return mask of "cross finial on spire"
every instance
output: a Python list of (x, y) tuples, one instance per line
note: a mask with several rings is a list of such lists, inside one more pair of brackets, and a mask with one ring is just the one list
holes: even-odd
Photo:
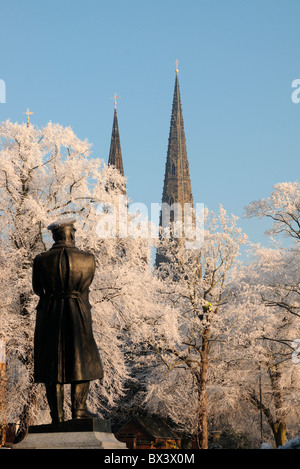
[(29, 125), (29, 121), (30, 117), (29, 116), (34, 113), (30, 111), (28, 107), (27, 110), (24, 114), (28, 115), (27, 116), (27, 125)]
[(114, 104), (116, 110), (117, 104), (117, 99), (121, 98), (115, 93), (112, 99), (114, 99)]
[(178, 73), (178, 66), (179, 62), (177, 58), (175, 62), (176, 68), (176, 73)]

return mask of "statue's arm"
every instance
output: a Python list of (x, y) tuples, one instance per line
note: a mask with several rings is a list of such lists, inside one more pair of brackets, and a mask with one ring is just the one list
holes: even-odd
[(39, 270), (37, 265), (37, 261), (35, 258), (33, 263), (32, 278), (32, 284), (33, 290), (36, 295), (41, 296), (43, 293), (43, 289), (40, 280)]
[(93, 266), (92, 268), (93, 272), (91, 280), (91, 284), (93, 280), (95, 275), (96, 265), (96, 260), (94, 255), (92, 255), (92, 266)]

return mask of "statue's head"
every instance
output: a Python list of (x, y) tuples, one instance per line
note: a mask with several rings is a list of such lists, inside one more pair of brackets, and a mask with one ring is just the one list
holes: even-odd
[(73, 224), (77, 221), (74, 219), (63, 219), (55, 222), (48, 226), (48, 231), (49, 229), (52, 233), (53, 238), (55, 242), (65, 242), (75, 244), (75, 234), (76, 230)]

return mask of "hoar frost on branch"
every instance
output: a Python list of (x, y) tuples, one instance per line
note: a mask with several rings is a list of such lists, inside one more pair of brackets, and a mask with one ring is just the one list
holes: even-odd
[(300, 184), (297, 182), (287, 182), (285, 183), (279, 183), (275, 185), (272, 192), (268, 198), (252, 202), (245, 208), (246, 212), (246, 216), (250, 218), (254, 217), (263, 218), (265, 217), (271, 219), (273, 224), (271, 229), (267, 231), (267, 235), (276, 235), (283, 234), (288, 237), (300, 240)]

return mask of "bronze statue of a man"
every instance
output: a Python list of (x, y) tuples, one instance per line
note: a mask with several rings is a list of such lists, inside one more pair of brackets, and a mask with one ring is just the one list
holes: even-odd
[(36, 383), (45, 383), (48, 402), (53, 423), (62, 422), (64, 418), (63, 402), (64, 398), (64, 384), (71, 383), (72, 418), (76, 419), (97, 417), (87, 410), (86, 402), (88, 394), (90, 381), (103, 378), (103, 368), (92, 330), (92, 323), (89, 299), (89, 289), (95, 273), (95, 259), (93, 254), (81, 251), (75, 245), (75, 231), (74, 224), (75, 220), (66, 219), (51, 224), (48, 228), (52, 233), (54, 244), (51, 249), (39, 255), (34, 259), (33, 268), (33, 290), (40, 298), (37, 308), (36, 323), (34, 341), (34, 378)]

